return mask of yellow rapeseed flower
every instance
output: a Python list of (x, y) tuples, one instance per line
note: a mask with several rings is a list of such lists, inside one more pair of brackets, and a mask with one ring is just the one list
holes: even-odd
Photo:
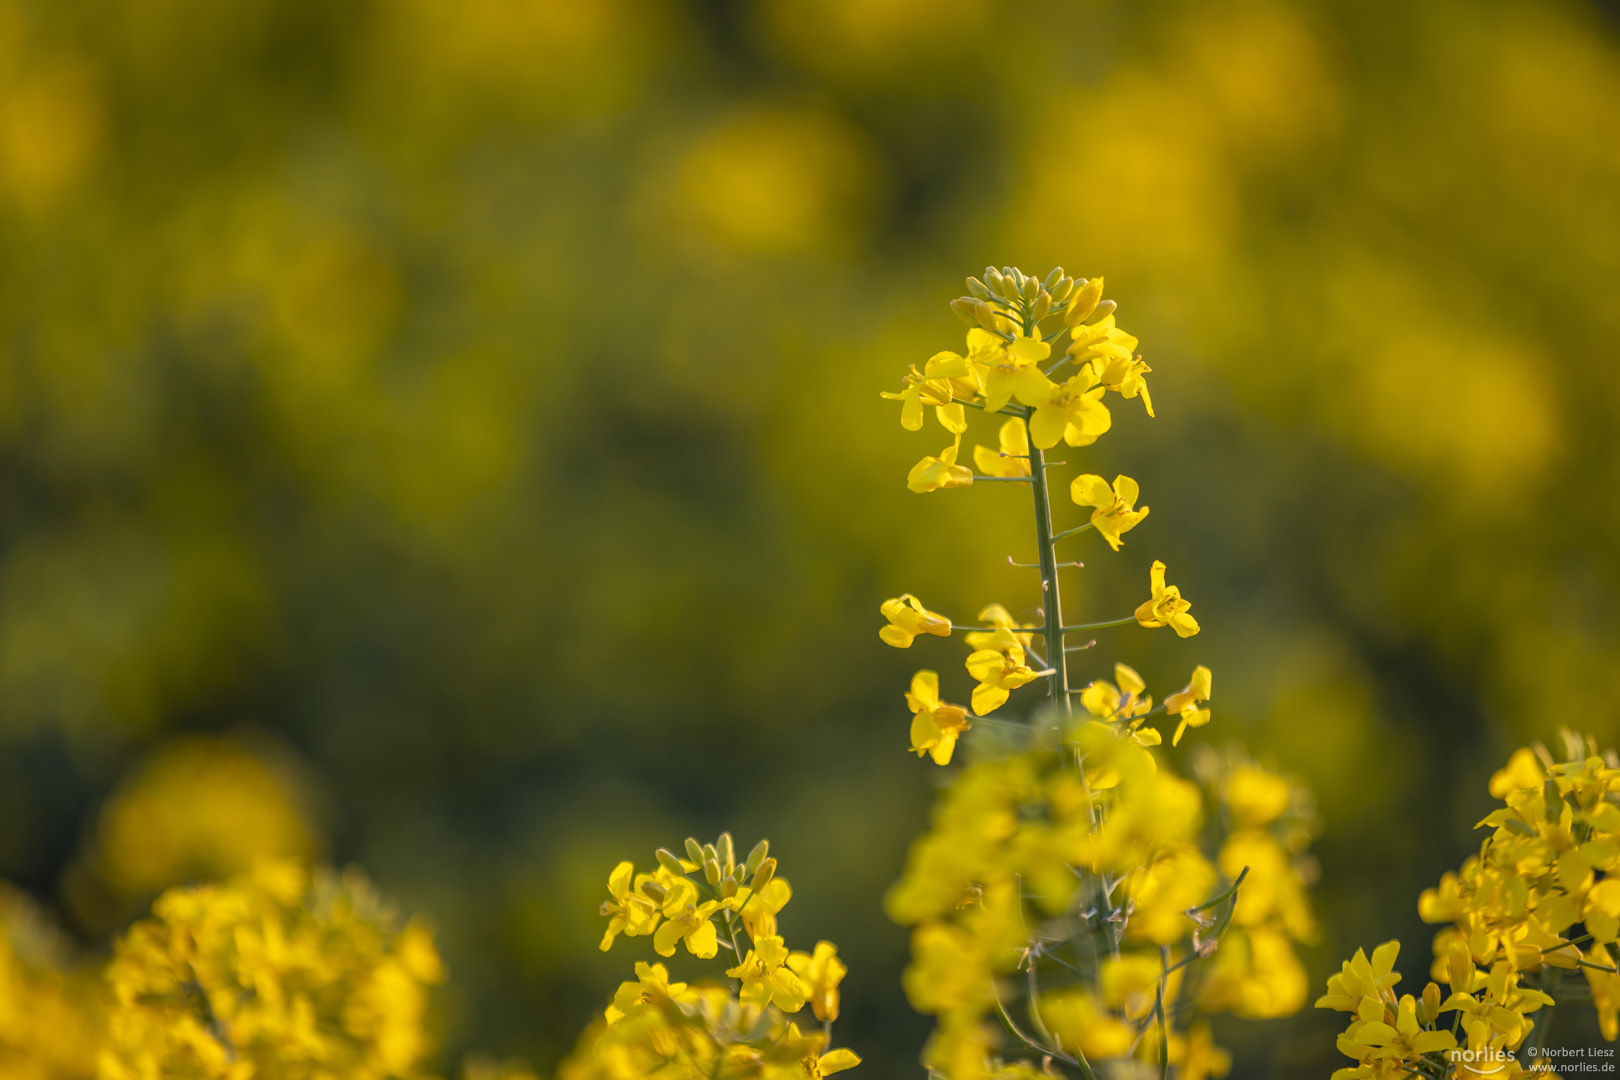
[(880, 638), (886, 643), (897, 648), (908, 648), (920, 633), (943, 637), (949, 637), (952, 627), (951, 620), (924, 607), (918, 598), (910, 593), (883, 602), (879, 611), (889, 622), (880, 631)]
[(1138, 482), (1128, 476), (1118, 475), (1111, 486), (1100, 476), (1093, 474), (1081, 474), (1071, 482), (1071, 500), (1081, 507), (1094, 507), (1089, 521), (1116, 552), (1121, 546), (1120, 535), (1132, 529), (1150, 513), (1149, 507), (1134, 508), (1140, 493)]
[(938, 490), (969, 486), (973, 483), (973, 473), (968, 467), (956, 464), (960, 443), (960, 435), (957, 440), (937, 456), (926, 456), (917, 463), (908, 474), (907, 483), (908, 489), (915, 493), (926, 493)]
[(839, 985), (847, 973), (847, 966), (838, 958), (836, 947), (831, 941), (819, 941), (813, 953), (793, 952), (788, 959), (788, 966), (809, 986), (811, 1007), (818, 1020), (833, 1021), (838, 1018), (840, 1002)]
[(654, 933), (654, 949), (659, 955), (667, 957), (675, 954), (677, 943), (683, 943), (691, 955), (706, 959), (715, 956), (718, 949), (717, 933), (712, 918), (721, 906), (720, 901), (710, 900), (699, 903), (696, 885), (682, 877), (675, 880), (666, 893), (662, 909), (664, 920)]
[(981, 445), (974, 448), (974, 461), (980, 473), (985, 475), (1011, 478), (1032, 476), (1029, 460), (1029, 443), (1026, 425), (1022, 419), (1014, 417), (1002, 424), (998, 433), (999, 451)]
[(610, 921), (599, 946), (601, 951), (608, 951), (616, 938), (621, 932), (629, 936), (641, 936), (654, 932), (660, 917), (657, 905), (640, 892), (632, 862), (622, 861), (612, 870), (608, 881), (609, 899), (600, 905), (600, 914), (610, 917)]
[(1190, 603), (1182, 598), (1178, 587), (1165, 585), (1166, 566), (1162, 561), (1154, 560), (1150, 572), (1151, 597), (1136, 609), (1135, 617), (1139, 624), (1148, 628), (1170, 626), (1179, 637), (1186, 638), (1199, 633), (1199, 624), (1189, 613)]
[[(1041, 364), (1050, 357), (1050, 345), (1036, 338), (1020, 336), (1005, 344), (997, 337), (981, 330), (969, 332), (971, 350), (968, 359), (975, 364), (984, 388), (984, 408), (992, 413), (1004, 407), (1015, 397), (1023, 404), (1033, 406), (1046, 401), (1051, 383), (1042, 372)], [(974, 334), (984, 335), (975, 341)]]
[(810, 987), (787, 964), (789, 953), (780, 936), (766, 935), (755, 939), (744, 960), (726, 972), (728, 976), (741, 979), (743, 986), (739, 999), (748, 1004), (773, 1005), (787, 1013), (799, 1011), (810, 997)]
[(1101, 401), (1106, 388), (1099, 385), (1090, 369), (1084, 368), (1063, 383), (1053, 384), (1048, 381), (1046, 393), (1035, 401), (1036, 408), (1029, 420), (1029, 438), (1036, 447), (1044, 450), (1055, 446), (1060, 440), (1073, 447), (1089, 446), (1111, 428), (1111, 413)]
[(972, 726), (967, 711), (963, 707), (942, 702), (939, 697), (937, 672), (925, 670), (916, 672), (905, 698), (913, 716), (910, 731), (912, 749), (920, 755), (928, 753), (937, 764), (944, 765), (950, 762), (958, 737)]
[(964, 664), (968, 671), (979, 683), (972, 692), (971, 703), (974, 713), (984, 717), (1005, 703), (1011, 691), (1037, 679), (1041, 675), (1025, 664), (1025, 651), (1011, 630), (998, 630), (992, 637), (992, 647), (979, 650), (969, 655)]
[(1179, 723), (1172, 739), (1172, 746), (1177, 745), (1187, 728), (1203, 726), (1209, 722), (1211, 715), (1210, 710), (1198, 707), (1210, 698), (1212, 677), (1211, 669), (1203, 665), (1197, 665), (1194, 670), (1188, 685), (1181, 690), (1168, 696), (1164, 702), (1166, 712), (1179, 717)]

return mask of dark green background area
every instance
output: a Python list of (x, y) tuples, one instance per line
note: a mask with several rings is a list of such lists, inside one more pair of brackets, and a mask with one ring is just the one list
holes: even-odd
[[(1488, 776), (1515, 745), (1571, 724), (1613, 742), (1620, 681), (1619, 453), (1620, 55), (1609, 16), (1579, 4), (1000, 3), (995, 0), (306, 2), (0, 3), (0, 873), (53, 905), (92, 948), (131, 913), (75, 902), (63, 884), (107, 794), (147, 755), (186, 733), (246, 733), (293, 754), (318, 796), (331, 851), (436, 924), (454, 984), (445, 994), (446, 1060), (470, 1045), (551, 1066), (647, 947), (637, 940), (597, 953), (606, 876), (613, 863), (729, 827), (744, 849), (767, 835), (796, 896), (781, 920), (791, 943), (836, 940), (850, 967), (840, 1033), (877, 1077), (911, 1070), (926, 1030), (898, 989), (907, 941), (879, 907), (944, 773), (906, 753), (905, 683), (919, 665), (941, 669), (948, 697), (967, 696), (959, 644), (925, 639), (904, 655), (877, 641), (879, 602), (906, 590), (962, 620), (990, 601), (1031, 608), (1027, 495), (1006, 484), (914, 497), (904, 472), (945, 437), (905, 433), (878, 392), (962, 334), (945, 304), (985, 262), (1104, 275), (1149, 363), (1158, 420), (1114, 398), (1115, 430), (1069, 465), (1136, 477), (1153, 512), (1118, 554), (1076, 540), (1075, 620), (1118, 617), (1142, 598), (1150, 560), (1164, 558), (1206, 630), (1188, 642), (1127, 627), (1105, 637), (1076, 682), (1130, 661), (1162, 696), (1201, 661), (1215, 670), (1213, 741), (1235, 739), (1314, 786), (1324, 821), (1313, 986), (1354, 949), (1399, 935), (1409, 984), (1428, 962), (1416, 894), (1473, 849)], [(1338, 1017), (1306, 1011), (1288, 1022), (1222, 1022), (1243, 1077), (1320, 1075), (1337, 1066)], [(967, 442), (995, 443), (994, 426), (977, 417)]]

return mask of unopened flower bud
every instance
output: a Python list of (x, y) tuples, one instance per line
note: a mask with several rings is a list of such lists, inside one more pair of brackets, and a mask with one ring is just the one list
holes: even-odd
[(1049, 314), (1052, 304), (1052, 299), (1049, 293), (1043, 290), (1036, 297), (1032, 309), (1032, 317), (1037, 324)]
[(728, 876), (723, 878), (720, 884), (720, 891), (723, 898), (730, 898), (735, 896), (738, 890), (738, 882), (733, 878)]
[(950, 301), (950, 307), (960, 320), (970, 327), (976, 327), (980, 324), (975, 313), (975, 305), (983, 302), (973, 297), (962, 297)]
[(667, 893), (666, 889), (655, 881), (649, 880), (642, 883), (640, 887), (641, 892), (650, 898), (657, 902), (662, 903)]
[(1068, 299), (1075, 286), (1075, 280), (1066, 276), (1061, 278), (1057, 283), (1048, 290), (1052, 297), (1054, 304), (1062, 304)]
[(728, 876), (735, 864), (733, 840), (729, 832), (721, 832), (716, 844), (718, 861)]
[(1087, 321), (1095, 321), (1106, 317), (1112, 313), (1117, 307), (1116, 301), (1110, 299), (1106, 299), (1099, 302), (1096, 306), (1090, 317)]
[(745, 863), (746, 872), (750, 875), (757, 871), (759, 867), (767, 857), (769, 849), (769, 841), (762, 838), (750, 852)]
[(974, 297), (981, 299), (988, 299), (991, 295), (990, 291), (982, 281), (975, 277), (969, 276), (966, 281), (966, 284), (970, 294)]
[(1051, 291), (1054, 286), (1063, 276), (1063, 270), (1061, 265), (1052, 269), (1042, 284), (1044, 289)]
[(777, 863), (776, 858), (766, 858), (762, 862), (750, 882), (750, 888), (756, 893), (767, 885), (774, 876)]
[(987, 268), (984, 280), (989, 287), (993, 295), (1003, 297), (1009, 297), (1014, 291), (1010, 282), (1003, 276), (1001, 272), (993, 268)]
[(701, 865), (704, 860), (704, 853), (702, 847), (694, 838), (688, 837), (685, 841), (685, 849), (690, 862)]
[(703, 865), (705, 877), (708, 882), (711, 886), (718, 886), (721, 880), (721, 871), (718, 862), (712, 858), (707, 858)]
[(1032, 277), (1025, 277), (1020, 273), (1020, 291), (1025, 299), (1034, 299), (1037, 294), (1039, 287), (1039, 283)]
[(659, 864), (671, 873), (678, 876), (684, 876), (685, 871), (676, 855), (664, 848), (660, 848), (654, 853)]
[(711, 843), (707, 843), (702, 846), (703, 861), (713, 860), (718, 862), (718, 850), (715, 844)]
[(1080, 279), (1070, 301), (1064, 317), (1065, 324), (1072, 327), (1078, 325), (1088, 319), (1097, 306), (1102, 294), (1104, 279), (1099, 277), (1092, 279)]

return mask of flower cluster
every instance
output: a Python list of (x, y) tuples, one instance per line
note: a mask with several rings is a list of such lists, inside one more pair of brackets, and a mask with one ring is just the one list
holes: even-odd
[[(1595, 741), (1564, 730), (1561, 762), (1540, 744), (1518, 750), (1490, 780), (1490, 793), (1505, 803), (1478, 824), (1491, 830), (1475, 855), (1420, 896), (1418, 907), (1424, 921), (1446, 924), (1433, 939), (1432, 980), (1421, 997), (1396, 1000), (1388, 988), (1400, 977), (1391, 971), (1398, 944), (1386, 943), (1368, 962), (1361, 953), (1334, 978), (1318, 1006), (1356, 1013), (1338, 1047), (1360, 1064), (1334, 1074), (1349, 1080), (1441, 1073), (1456, 1061), (1489, 1061), (1503, 1077), (1548, 1072), (1534, 1042), (1521, 1054), (1537, 1026), (1533, 1014), (1575, 996), (1565, 986), (1579, 968), (1605, 1038), (1620, 1036), (1620, 874), (1620, 758), (1611, 750), (1599, 754)], [(1388, 1016), (1362, 1002), (1379, 997)], [(1456, 1013), (1446, 1025), (1438, 1020), (1444, 1012)]]
[(22, 1080), (85, 1080), (94, 1075), (102, 1023), (96, 999), (94, 973), (75, 961), (63, 937), (32, 902), (11, 887), (0, 885), (0, 1076)]
[[(1101, 278), (1071, 279), (1058, 268), (1039, 281), (1013, 268), (987, 269), (951, 307), (969, 326), (966, 354), (942, 351), (908, 373), (900, 394), (902, 426), (919, 431), (930, 408), (953, 442), (913, 467), (907, 485), (919, 494), (991, 481), (1026, 485), (1032, 493), (1040, 604), (1029, 620), (994, 602), (962, 625), (907, 593), (882, 603), (882, 641), (897, 648), (962, 631), (969, 651), (963, 663), (974, 684), (965, 705), (946, 701), (937, 670), (917, 671), (906, 694), (912, 751), (947, 766), (975, 721), (1002, 709), (1019, 689), (1033, 685), (1045, 700), (1028, 726), (996, 720), (997, 739), (980, 741), (975, 761), (955, 775), (886, 904), (892, 919), (915, 928), (905, 988), (914, 1007), (938, 1020), (923, 1063), (948, 1080), (1047, 1075), (1071, 1067), (1083, 1077), (1151, 1066), (1185, 1080), (1224, 1075), (1231, 1063), (1198, 1015), (1225, 1011), (1256, 1019), (1287, 1015), (1304, 1005), (1308, 982), (1293, 947), (1316, 933), (1306, 891), (1315, 871), (1305, 851), (1314, 827), (1307, 793), (1237, 751), (1200, 750), (1196, 782), (1173, 774), (1158, 748), (1209, 722), (1212, 673), (1199, 664), (1184, 687), (1155, 704), (1144, 679), (1126, 663), (1077, 687), (1070, 681), (1068, 636), (1134, 623), (1191, 638), (1201, 628), (1160, 560), (1149, 566), (1149, 596), (1130, 616), (1071, 625), (1064, 621), (1058, 572), (1058, 544), (1092, 530), (1113, 550), (1149, 515), (1136, 480), (1081, 472), (1068, 486), (1072, 503), (1089, 512), (1085, 523), (1059, 532), (1053, 526), (1047, 449), (1089, 446), (1114, 425), (1105, 395), (1139, 398), (1153, 416), (1136, 339), (1119, 329)], [(958, 461), (970, 410), (1004, 415), (993, 447), (977, 445), (971, 469)]]
[(429, 931), (418, 922), (400, 922), (359, 874), (312, 874), (294, 862), (270, 862), (224, 884), (172, 889), (156, 900), (151, 918), (136, 923), (118, 943), (106, 974), (110, 998), (106, 1046), (100, 1060), (100, 1080), (155, 1080), (181, 1077), (202, 1080), (301, 1080), (332, 1076), (366, 1080), (415, 1076), (430, 1045), (424, 1029), (429, 987), (445, 975)]
[[(612, 870), (601, 912), (609, 920), (600, 947), (608, 951), (618, 937), (651, 937), (654, 951), (667, 959), (681, 950), (701, 960), (728, 953), (724, 973), (733, 983), (674, 984), (664, 963), (636, 963), (636, 979), (622, 984), (600, 1022), (589, 1029), (559, 1075), (565, 1080), (630, 1080), (655, 1075), (675, 1080), (812, 1080), (854, 1067), (861, 1060), (851, 1049), (827, 1049), (840, 1004), (839, 986), (847, 971), (832, 942), (822, 941), (810, 953), (788, 950), (776, 919), (793, 894), (787, 880), (774, 876), (777, 864), (763, 839), (740, 861), (729, 833), (706, 845), (689, 837), (683, 858), (664, 848), (655, 852), (655, 869), (639, 874), (628, 860)], [(822, 1029), (802, 1033), (794, 1016), (808, 1007)]]

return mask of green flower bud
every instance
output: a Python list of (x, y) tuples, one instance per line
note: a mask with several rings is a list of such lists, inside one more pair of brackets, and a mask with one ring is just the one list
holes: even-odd
[(988, 299), (991, 295), (990, 291), (982, 281), (975, 277), (969, 276), (966, 282), (969, 293), (975, 298), (984, 299)]
[(735, 865), (734, 848), (733, 840), (729, 832), (723, 832), (719, 837), (716, 845), (718, 861), (728, 875)]
[(745, 871), (751, 875), (756, 872), (767, 856), (769, 849), (769, 841), (762, 838), (750, 852), (745, 863)]
[(704, 860), (704, 852), (702, 847), (694, 838), (688, 837), (685, 841), (685, 849), (687, 853), (689, 861), (695, 864), (701, 865)]
[(658, 863), (671, 873), (680, 876), (684, 876), (685, 871), (676, 855), (664, 848), (660, 848), (654, 853)]
[(750, 882), (750, 888), (756, 893), (767, 885), (774, 876), (777, 863), (776, 858), (766, 858), (762, 862)]
[(711, 886), (718, 886), (721, 880), (721, 872), (718, 862), (712, 858), (707, 858), (703, 865), (705, 877), (708, 882)]
[(960, 320), (970, 327), (977, 327), (979, 322), (975, 314), (975, 305), (983, 302), (972, 297), (961, 297), (950, 302), (950, 307)]

